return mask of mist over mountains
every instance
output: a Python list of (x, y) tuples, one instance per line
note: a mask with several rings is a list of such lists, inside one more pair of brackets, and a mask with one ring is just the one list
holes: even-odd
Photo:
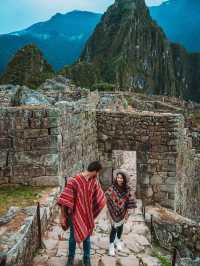
[(200, 1), (196, 0), (169, 0), (163, 3), (159, 6), (151, 7), (150, 10), (150, 14), (163, 29), (165, 33), (170, 40), (174, 42), (180, 43), (182, 45), (191, 52), (199, 52), (200, 50)]
[(66, 64), (70, 64), (74, 62), (79, 56), (87, 40), (92, 33), (96, 25), (99, 21), (101, 17), (101, 14), (91, 13), (93, 12), (79, 11), (74, 11), (64, 14), (57, 13), (49, 20), (45, 22), (40, 22), (33, 25), (24, 30), (2, 35), (0, 35), (0, 73), (4, 71), (6, 66), (11, 59), (19, 49), (28, 44), (35, 44), (40, 48), (48, 62), (53, 66), (55, 70), (62, 68)]

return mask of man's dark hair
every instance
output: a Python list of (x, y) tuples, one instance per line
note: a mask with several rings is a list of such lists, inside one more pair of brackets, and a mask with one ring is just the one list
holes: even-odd
[(99, 161), (95, 161), (89, 164), (87, 170), (90, 172), (94, 172), (92, 171), (100, 172), (98, 171), (102, 170), (102, 166), (100, 162)]

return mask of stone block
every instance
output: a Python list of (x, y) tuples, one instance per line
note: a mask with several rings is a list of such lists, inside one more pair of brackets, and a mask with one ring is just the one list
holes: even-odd
[(2, 176), (6, 177), (10, 177), (12, 174), (12, 167), (10, 166), (11, 167), (6, 167), (1, 170), (3, 174)]
[(61, 116), (61, 112), (59, 108), (50, 108), (46, 110), (46, 113), (47, 117), (60, 117)]
[(47, 150), (51, 148), (58, 149), (58, 136), (47, 136), (38, 138), (34, 139), (31, 139), (30, 142), (32, 150), (38, 150), (45, 149)]
[(168, 185), (164, 184), (166, 185), (159, 185), (160, 191), (168, 192), (173, 193), (175, 193), (175, 185), (166, 184)]
[(161, 201), (165, 201), (163, 200), (168, 199), (168, 193), (167, 192), (163, 192), (162, 190), (162, 192), (157, 189), (156, 190), (154, 186), (154, 200), (157, 202), (161, 203)]
[(120, 258), (120, 263), (119, 261), (120, 266), (139, 266), (139, 262), (137, 258), (135, 257), (137, 256), (131, 255), (127, 256), (129, 257)]
[(163, 181), (160, 175), (155, 175), (151, 177), (150, 182), (151, 185), (160, 184), (164, 183), (163, 182)]
[(38, 109), (32, 109), (32, 113), (30, 117), (31, 118), (40, 119), (44, 117), (46, 117), (46, 108), (48, 107), (42, 107)]
[(11, 148), (11, 139), (9, 138), (0, 138), (0, 150), (8, 149)]
[(144, 175), (141, 179), (141, 184), (148, 185), (150, 183), (150, 179), (148, 175)]
[(0, 166), (1, 168), (6, 167), (7, 163), (8, 152), (4, 151), (1, 151), (0, 160)]
[(29, 152), (16, 152), (14, 155), (14, 164), (31, 165), (37, 166), (38, 165), (44, 166), (57, 167), (59, 164), (59, 154), (47, 154), (45, 151), (44, 153), (36, 151), (31, 151)]
[(33, 166), (35, 167), (30, 167), (28, 172), (30, 177), (32, 178), (37, 177), (44, 176), (45, 174), (45, 168), (43, 167), (37, 167)]
[(102, 257), (99, 264), (101, 266), (106, 266), (110, 265), (115, 266), (117, 265), (116, 258), (105, 255), (105, 256)]
[(61, 134), (61, 130), (58, 126), (57, 128), (50, 128), (50, 135), (60, 135)]
[(0, 185), (8, 184), (9, 180), (9, 178), (8, 177), (0, 176)]
[(30, 185), (35, 186), (42, 186), (46, 187), (44, 186), (54, 187), (59, 186), (59, 177), (57, 176), (40, 176), (42, 177), (38, 177), (30, 179)]
[(167, 142), (169, 143), (166, 143), (170, 146), (176, 146), (177, 144), (177, 140), (175, 139), (173, 139)]
[(20, 176), (24, 176), (24, 167), (26, 166), (22, 165), (17, 165), (19, 166), (13, 166), (13, 176), (16, 177)]
[(56, 128), (60, 126), (60, 119), (57, 117), (48, 117), (48, 128)]
[(24, 138), (37, 138), (44, 137), (48, 136), (48, 129), (26, 129), (24, 132)]
[(59, 169), (55, 167), (46, 167), (45, 175), (50, 176), (54, 176), (58, 175), (58, 173)]
[(51, 266), (66, 266), (66, 258), (64, 257), (52, 257), (48, 260), (48, 264), (46, 265)]
[(38, 118), (30, 118), (29, 120), (29, 124), (32, 129), (39, 129), (43, 127), (42, 120)]
[(174, 200), (165, 198), (165, 199), (160, 200), (159, 204), (160, 203), (163, 207), (165, 207), (169, 208), (174, 209), (175, 203), (175, 201)]
[(175, 193), (168, 193), (168, 199), (171, 200), (175, 200)]
[(18, 152), (19, 151), (29, 151), (31, 150), (31, 146), (29, 141), (28, 139), (20, 138), (16, 136), (13, 140), (13, 149)]
[(30, 179), (28, 177), (20, 176), (11, 176), (10, 179), (10, 183), (13, 184), (28, 185), (30, 185)]
[(177, 181), (177, 180), (176, 176), (172, 177), (168, 177), (165, 181), (165, 185), (166, 184), (169, 185), (167, 184), (171, 185), (175, 185)]

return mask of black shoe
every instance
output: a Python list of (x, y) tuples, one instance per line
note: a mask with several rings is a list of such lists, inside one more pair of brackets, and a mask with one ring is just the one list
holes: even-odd
[(73, 256), (69, 256), (67, 262), (66, 266), (74, 266), (74, 257)]
[(92, 266), (91, 263), (90, 257), (89, 256), (85, 256), (84, 258), (83, 256), (83, 265), (86, 266)]

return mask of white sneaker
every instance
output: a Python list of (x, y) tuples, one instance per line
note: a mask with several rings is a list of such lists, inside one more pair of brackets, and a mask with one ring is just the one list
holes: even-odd
[(122, 251), (123, 248), (123, 244), (121, 240), (117, 238), (116, 237), (115, 244), (118, 251)]
[(115, 256), (115, 250), (114, 243), (110, 243), (109, 248), (109, 255), (111, 256)]

